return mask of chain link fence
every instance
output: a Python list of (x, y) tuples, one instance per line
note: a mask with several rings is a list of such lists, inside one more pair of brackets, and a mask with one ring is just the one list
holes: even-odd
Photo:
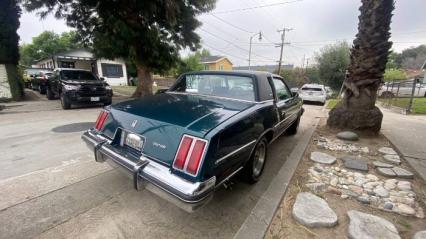
[(407, 113), (416, 113), (418, 103), (421, 108), (424, 103), (426, 108), (426, 85), (423, 81), (423, 77), (414, 78), (414, 79), (394, 81), (390, 82), (386, 82), (379, 88), (378, 92), (379, 102), (381, 102), (381, 105), (385, 107), (395, 107), (399, 108)]

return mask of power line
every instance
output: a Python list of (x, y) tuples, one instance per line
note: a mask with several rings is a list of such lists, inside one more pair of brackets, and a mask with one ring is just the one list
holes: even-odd
[[(218, 48), (213, 47), (210, 45), (204, 42), (203, 45), (207, 46), (209, 48), (217, 51), (227, 55), (233, 57), (246, 61), (247, 61), (247, 59), (243, 57), (238, 56), (231, 54), (230, 53), (225, 51)], [(255, 59), (255, 60), (252, 61), (263, 62), (276, 62), (271, 60), (271, 61)]]
[(287, 4), (303, 1), (304, 0), (295, 0), (293, 1), (287, 1), (278, 3), (274, 3), (270, 4), (262, 5), (251, 7), (236, 9), (225, 10), (221, 11), (216, 11), (212, 13), (216, 14), (224, 14), (236, 12), (251, 10), (256, 9), (270, 7)]
[(229, 25), (233, 27), (234, 27), (234, 28), (247, 33), (252, 34), (253, 32), (247, 30), (233, 24), (217, 16), (212, 13), (208, 14), (210, 15), (224, 23)]

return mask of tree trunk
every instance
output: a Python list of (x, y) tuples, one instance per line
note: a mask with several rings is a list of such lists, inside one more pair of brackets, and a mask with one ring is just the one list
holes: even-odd
[(137, 87), (135, 91), (132, 96), (134, 98), (138, 98), (151, 95), (153, 94), (152, 90), (153, 80), (151, 72), (149, 68), (144, 66), (139, 63), (136, 62), (135, 65), (136, 65), (138, 82)]
[(3, 98), (7, 100), (10, 99), (17, 101), (22, 100), (24, 95), (23, 88), (23, 86), (20, 81), (18, 74), (16, 65), (12, 64), (4, 64), (0, 65), (1, 69), (0, 70), (0, 98)]

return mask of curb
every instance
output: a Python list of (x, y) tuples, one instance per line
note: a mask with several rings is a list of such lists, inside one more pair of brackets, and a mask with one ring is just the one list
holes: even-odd
[(264, 237), (274, 216), (276, 211), (280, 204), (286, 192), (289, 183), (309, 143), (312, 136), (318, 125), (320, 119), (318, 118), (314, 120), (314, 125), (304, 133), (299, 142), (295, 147), (265, 192), (261, 197), (233, 238), (236, 239), (246, 239), (251, 238), (256, 239)]

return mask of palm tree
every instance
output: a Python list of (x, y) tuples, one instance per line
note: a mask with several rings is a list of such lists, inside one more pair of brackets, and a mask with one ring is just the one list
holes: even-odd
[(346, 129), (363, 130), (371, 131), (376, 133), (380, 131), (383, 115), (381, 111), (375, 105), (378, 89), (382, 80), (391, 46), (393, 44), (389, 42), (390, 34), (390, 27), (392, 12), (394, 9), (394, 0), (362, 0), (362, 5), (359, 9), (361, 13), (359, 18), (358, 31), (351, 50), (351, 59), (344, 85), (344, 96), (342, 100), (335, 108), (330, 111), (327, 123), (330, 127)]
[(0, 25), (0, 98), (12, 98), (15, 100), (20, 100), (23, 96), (23, 88), (20, 82), (17, 71), (17, 66), (19, 59), (19, 54), (18, 45), (19, 37), (17, 34), (17, 30), (19, 26), (19, 19), (21, 11), (19, 6), (17, 4), (17, 0), (1, 0), (0, 3)]

